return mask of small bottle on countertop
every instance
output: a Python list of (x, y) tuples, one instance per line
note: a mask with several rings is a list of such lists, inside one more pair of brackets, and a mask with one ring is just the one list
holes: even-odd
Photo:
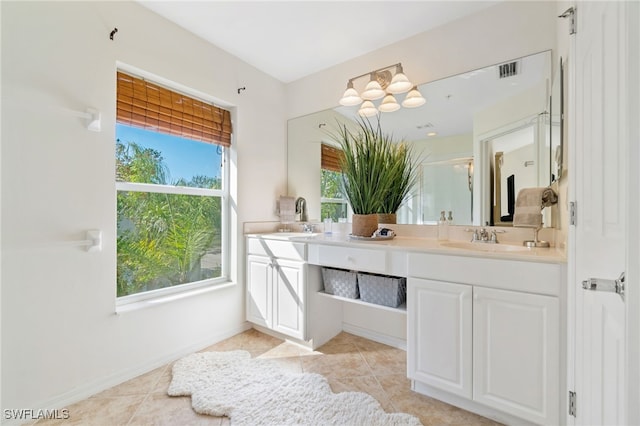
[(331, 217), (328, 217), (323, 220), (324, 225), (324, 234), (329, 235), (333, 234), (332, 233), (332, 222), (333, 222)]
[(452, 211), (448, 211), (448, 215), (447, 220), (448, 225), (452, 225), (454, 224), (453, 222)]
[(445, 216), (445, 211), (441, 211), (441, 215), (439, 220), (438, 223), (438, 227), (437, 231), (438, 233), (438, 237), (437, 237), (439, 241), (444, 241), (448, 240), (448, 224), (447, 220)]

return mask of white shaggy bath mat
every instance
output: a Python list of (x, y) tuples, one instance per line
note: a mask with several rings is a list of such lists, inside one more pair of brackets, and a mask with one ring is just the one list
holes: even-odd
[(386, 413), (372, 396), (361, 392), (351, 392), (333, 393), (326, 379), (318, 374), (289, 372), (268, 359), (252, 359), (249, 353), (245, 351), (195, 353), (181, 359), (174, 364), (172, 381), (167, 392), (171, 396), (191, 396), (193, 409), (198, 413), (216, 416), (229, 416), (233, 425), (372, 425), (422, 425), (416, 417), (402, 413)]

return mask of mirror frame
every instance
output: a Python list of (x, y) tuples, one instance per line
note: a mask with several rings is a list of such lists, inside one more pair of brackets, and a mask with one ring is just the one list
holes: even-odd
[[(557, 70), (553, 78), (553, 83), (549, 102), (550, 106), (549, 111), (550, 155), (550, 172), (551, 174), (550, 179), (551, 183), (559, 181), (563, 174), (564, 150), (564, 67), (563, 58), (560, 56)], [(554, 141), (554, 133), (557, 134), (559, 139), (556, 145)], [(554, 132), (555, 120), (557, 120), (558, 131)], [(554, 177), (554, 164), (556, 167), (556, 173)]]

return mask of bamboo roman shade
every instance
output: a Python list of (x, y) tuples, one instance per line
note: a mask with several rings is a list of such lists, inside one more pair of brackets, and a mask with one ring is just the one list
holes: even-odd
[(343, 156), (343, 152), (339, 149), (329, 145), (322, 143), (321, 146), (321, 169), (338, 172), (342, 172), (340, 164)]
[(117, 122), (186, 138), (215, 144), (227, 147), (231, 145), (232, 124), (230, 112), (205, 102), (184, 95), (122, 72), (117, 72)]

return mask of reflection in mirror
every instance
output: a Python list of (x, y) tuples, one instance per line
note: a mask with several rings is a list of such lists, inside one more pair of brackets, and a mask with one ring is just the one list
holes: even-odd
[[(491, 206), (491, 219), (488, 223), (495, 226), (512, 226), (516, 197), (520, 189), (548, 185), (548, 162), (545, 154), (549, 150), (544, 141), (536, 142), (545, 136), (544, 129), (539, 130), (547, 114), (541, 114), (523, 125), (482, 141), (482, 147), (488, 152), (489, 164), (488, 171), (493, 202)], [(540, 156), (537, 151), (538, 146), (544, 147)]]
[(473, 157), (463, 157), (450, 160), (422, 164), (421, 198), (423, 217), (423, 222), (437, 222), (441, 211), (447, 212), (447, 217), (453, 217), (453, 224), (472, 224), (472, 204), (473, 192), (472, 180), (473, 176)]
[(558, 67), (554, 74), (554, 78), (552, 87), (550, 107), (550, 120), (551, 156), (551, 181), (554, 182), (562, 177), (563, 151), (563, 61), (560, 57)]
[[(398, 212), (398, 223), (436, 224), (440, 210), (451, 211), (456, 225), (472, 224), (477, 225), (493, 223), (493, 211), (500, 212), (500, 217), (508, 216), (509, 198), (507, 176), (514, 174), (514, 188), (527, 181), (521, 174), (535, 169), (537, 181), (530, 186), (548, 186), (550, 152), (548, 133), (541, 129), (548, 106), (551, 56), (550, 50), (418, 86), (427, 101), (425, 105), (412, 109), (403, 108), (395, 112), (381, 113), (380, 120), (383, 131), (414, 145), (414, 151), (423, 162), (421, 182), (410, 200)], [(309, 205), (310, 218), (323, 219), (320, 207), (321, 168), (320, 163), (321, 142), (332, 143), (327, 131), (335, 128), (337, 122), (355, 123), (358, 106), (337, 108), (289, 120), (288, 126), (288, 195), (305, 197)], [(491, 148), (481, 144), (522, 128), (528, 124), (533, 127), (534, 136), (531, 148), (534, 152), (533, 164), (504, 177), (499, 198), (495, 194), (494, 159), (490, 157)], [(517, 148), (506, 147), (501, 152), (511, 152)], [(548, 178), (546, 182), (539, 178), (544, 175)], [(500, 207), (494, 203), (500, 198)]]

